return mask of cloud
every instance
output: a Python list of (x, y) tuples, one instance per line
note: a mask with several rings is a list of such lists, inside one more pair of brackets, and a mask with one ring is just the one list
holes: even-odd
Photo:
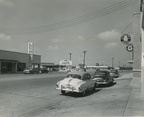
[(118, 43), (114, 42), (110, 43), (107, 43), (105, 47), (107, 48), (111, 48), (114, 47), (118, 45)]
[(86, 40), (80, 35), (76, 38), (78, 38), (78, 40), (82, 41)]
[(11, 2), (7, 0), (0, 0), (0, 6), (7, 6), (10, 7), (15, 5)]
[(99, 34), (98, 37), (102, 40), (112, 40), (119, 39), (121, 34), (118, 30), (114, 29), (110, 31), (106, 31)]
[(58, 46), (53, 46), (49, 45), (48, 48), (48, 49), (53, 50), (58, 50), (59, 49)]
[(63, 42), (65, 40), (61, 39), (56, 39), (58, 38), (54, 39), (53, 38), (52, 42), (55, 43)]
[(11, 37), (8, 35), (3, 34), (5, 33), (0, 33), (0, 40), (8, 41), (11, 40)]

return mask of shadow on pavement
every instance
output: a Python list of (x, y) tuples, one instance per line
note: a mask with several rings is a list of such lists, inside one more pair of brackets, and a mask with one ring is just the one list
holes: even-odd
[(97, 87), (99, 88), (104, 88), (111, 87), (117, 84), (117, 82), (113, 82), (113, 84), (107, 85), (102, 84)]
[(77, 98), (89, 96), (100, 91), (102, 89), (96, 89), (94, 92), (93, 90), (87, 91), (85, 96), (81, 96), (83, 95), (81, 93), (77, 93), (73, 92), (72, 94), (72, 92), (68, 92), (64, 94), (59, 94), (61, 95), (73, 97)]

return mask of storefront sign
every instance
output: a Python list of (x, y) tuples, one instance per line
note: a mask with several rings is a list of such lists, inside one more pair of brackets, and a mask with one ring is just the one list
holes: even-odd
[(72, 65), (72, 61), (70, 60), (62, 60), (61, 62), (60, 60), (60, 65), (71, 66)]
[(34, 46), (33, 42), (29, 42), (28, 45), (28, 53), (30, 56), (30, 60), (33, 60), (33, 50)]

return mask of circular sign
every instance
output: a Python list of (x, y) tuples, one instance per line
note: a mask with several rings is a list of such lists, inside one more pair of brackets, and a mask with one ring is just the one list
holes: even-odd
[(128, 45), (127, 47), (126, 45), (126, 49), (128, 52), (132, 52), (133, 50), (133, 45)]
[(131, 40), (131, 36), (128, 34), (123, 34), (120, 39), (121, 39), (121, 42), (125, 44), (128, 44)]

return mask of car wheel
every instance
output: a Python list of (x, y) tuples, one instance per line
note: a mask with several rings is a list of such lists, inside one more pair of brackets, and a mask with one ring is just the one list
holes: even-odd
[(86, 91), (85, 89), (82, 93), (82, 96), (85, 96), (86, 95)]
[(93, 88), (93, 91), (95, 91), (97, 87), (97, 86), (96, 82)]
[(64, 94), (67, 92), (63, 90), (62, 91), (61, 89), (61, 93)]

